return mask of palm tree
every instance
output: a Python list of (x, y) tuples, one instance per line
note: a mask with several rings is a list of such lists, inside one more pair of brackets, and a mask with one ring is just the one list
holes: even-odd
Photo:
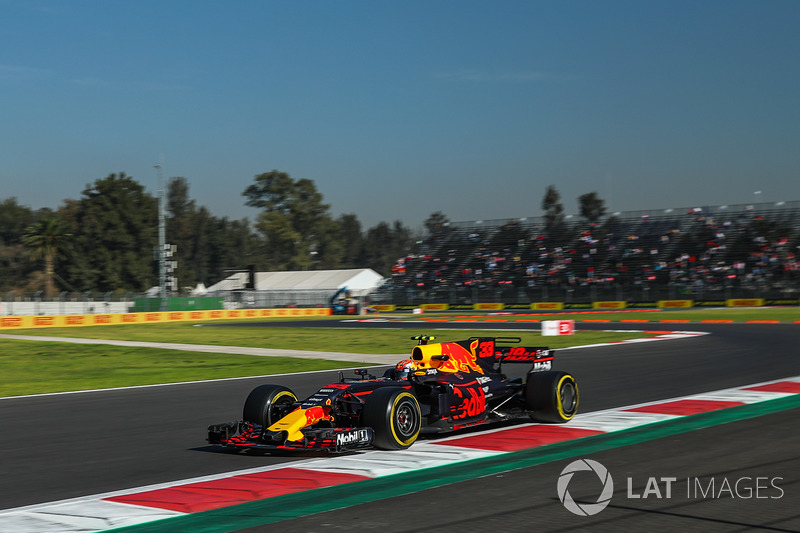
[(21, 241), (28, 247), (33, 258), (43, 258), (45, 263), (45, 278), (46, 282), (45, 293), (49, 299), (55, 292), (55, 287), (53, 282), (55, 258), (63, 254), (68, 247), (72, 235), (67, 233), (61, 222), (57, 218), (49, 217), (27, 227)]

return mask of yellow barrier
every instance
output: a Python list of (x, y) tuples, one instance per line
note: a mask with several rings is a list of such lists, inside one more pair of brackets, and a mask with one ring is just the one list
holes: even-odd
[(424, 311), (445, 311), (449, 309), (449, 305), (447, 304), (422, 304), (421, 307)]
[(660, 308), (691, 308), (695, 305), (693, 300), (662, 300), (657, 302), (657, 306)]
[(598, 302), (593, 302), (593, 309), (622, 309), (626, 308), (627, 302), (623, 301), (602, 301)]
[(536, 302), (531, 304), (531, 310), (563, 310), (564, 306), (563, 302)]
[(6, 316), (0, 317), (0, 330), (10, 329), (57, 327), (72, 327), (123, 324), (164, 323), (188, 321), (280, 317), (328, 316), (332, 312), (327, 308), (278, 308), (274, 309), (207, 310), (197, 311), (177, 311), (110, 314), (18, 316)]
[(501, 303), (477, 303), (473, 305), (475, 310), (502, 310), (505, 308), (505, 304)]
[(390, 304), (392, 305), (385, 305), (381, 304), (379, 305), (375, 305), (371, 306), (371, 307), (380, 312), (391, 312), (396, 310), (396, 305)]
[(752, 298), (754, 299), (730, 299), (726, 300), (726, 307), (760, 307), (765, 305), (765, 299)]

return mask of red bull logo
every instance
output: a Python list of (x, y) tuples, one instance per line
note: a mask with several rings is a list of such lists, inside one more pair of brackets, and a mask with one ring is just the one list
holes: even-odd
[(454, 408), (454, 412), (453, 419), (459, 419), (477, 416), (483, 413), (486, 408), (486, 398), (482, 388), (478, 387), (473, 388), (471, 387), (464, 390), (460, 387), (456, 387), (453, 391), (457, 397), (464, 399), (461, 403)]
[(439, 371), (448, 372), (476, 372), (482, 374), (484, 373), (482, 369), (477, 363), (477, 357), (475, 351), (478, 346), (477, 340), (470, 344), (470, 351), (466, 350), (460, 345), (456, 343), (441, 343), (442, 355), (447, 355), (448, 359), (441, 364), (438, 368)]
[(307, 426), (310, 426), (322, 420), (327, 418), (327, 414), (325, 409), (321, 406), (315, 406), (310, 408), (305, 411), (306, 423)]

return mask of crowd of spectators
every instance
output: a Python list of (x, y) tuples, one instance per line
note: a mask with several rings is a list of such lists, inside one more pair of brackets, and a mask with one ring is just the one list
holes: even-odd
[(729, 288), (765, 287), (796, 295), (800, 282), (800, 265), (796, 259), (800, 249), (800, 209), (758, 210), (749, 206), (730, 210), (699, 208), (655, 216), (644, 214), (612, 216), (598, 222), (583, 221), (561, 227), (559, 232), (549, 231), (543, 220), (508, 221), (495, 225), (461, 223), (446, 227), (419, 244), (419, 248), (396, 262), (387, 289), (417, 292), (498, 288), (524, 290), (546, 287), (557, 289), (589, 287), (613, 287), (629, 290), (639, 288), (668, 288), (676, 294), (692, 294)]

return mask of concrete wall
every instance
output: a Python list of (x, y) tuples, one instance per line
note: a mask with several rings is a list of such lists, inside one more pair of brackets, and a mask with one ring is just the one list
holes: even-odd
[(126, 313), (133, 307), (133, 302), (84, 301), (76, 302), (15, 302), (1, 301), (0, 306), (0, 316), (25, 316), (48, 315), (79, 314), (103, 314)]

